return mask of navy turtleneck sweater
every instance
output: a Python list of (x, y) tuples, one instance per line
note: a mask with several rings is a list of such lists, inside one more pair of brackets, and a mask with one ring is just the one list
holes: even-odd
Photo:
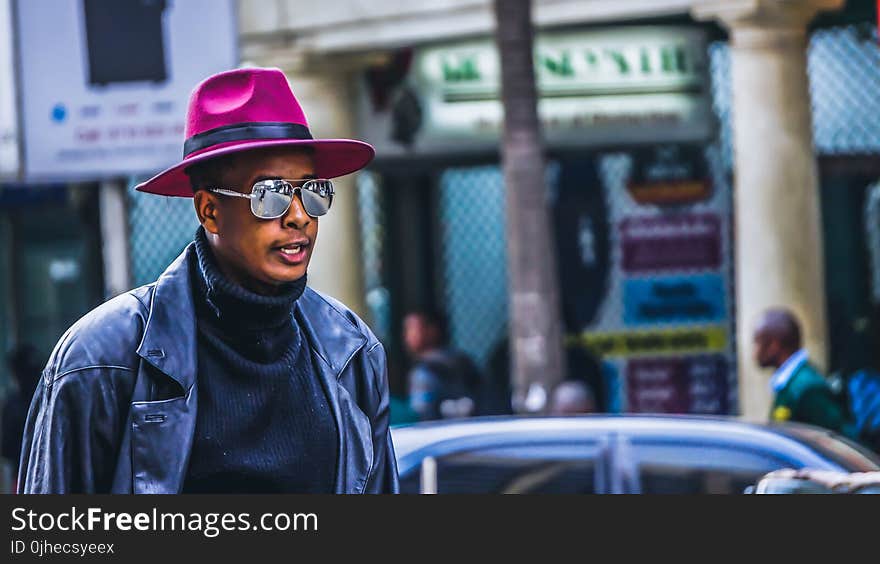
[(334, 489), (338, 443), (336, 424), (324, 390), (313, 366), (310, 352), (292, 314), (294, 303), (305, 290), (306, 277), (281, 287), (278, 295), (266, 296), (253, 293), (227, 279), (219, 269), (203, 231), (199, 228), (190, 265), (198, 330), (198, 400), (195, 433), (188, 471), (183, 488), (183, 493), (332, 493)]

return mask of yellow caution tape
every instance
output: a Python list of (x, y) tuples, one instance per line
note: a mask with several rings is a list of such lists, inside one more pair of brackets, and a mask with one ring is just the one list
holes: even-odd
[(566, 338), (566, 346), (583, 346), (604, 357), (624, 357), (663, 354), (673, 354), (711, 352), (725, 352), (727, 345), (727, 332), (725, 326), (683, 328), (625, 332), (586, 332), (579, 335), (571, 335)]

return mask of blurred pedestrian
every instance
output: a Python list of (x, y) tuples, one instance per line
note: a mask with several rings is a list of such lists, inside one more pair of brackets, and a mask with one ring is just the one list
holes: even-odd
[(565, 380), (555, 387), (551, 395), (549, 409), (550, 415), (567, 415), (593, 413), (597, 412), (595, 398), (592, 391), (588, 385), (582, 381), (574, 380)]
[(853, 438), (855, 433), (844, 406), (815, 366), (809, 360), (809, 354), (802, 346), (800, 323), (790, 311), (780, 308), (768, 309), (761, 317), (753, 334), (755, 362), (762, 368), (771, 368), (775, 370), (770, 382), (774, 397), (770, 415), (771, 421), (795, 421), (820, 426)]
[(306, 271), (316, 243), (319, 218), (329, 211), (335, 191), (331, 179), (364, 168), (375, 154), (372, 146), (350, 139), (314, 139), (286, 77), (279, 69), (244, 68), (211, 76), (195, 88), (189, 103), (183, 161), (136, 187), (144, 193), (192, 198), (200, 225), (193, 241), (154, 283), (128, 292), (93, 310), (67, 331), (51, 357), (26, 426), (20, 490), (27, 493), (396, 493), (399, 484), (388, 426), (389, 397), (385, 351), (368, 327), (342, 304), (307, 287)]
[(24, 426), (29, 406), (39, 379), (42, 365), (38, 357), (37, 349), (29, 344), (22, 344), (11, 350), (7, 357), (7, 364), (17, 388), (10, 392), (3, 403), (0, 444), (0, 454), (5, 462), (10, 467), (13, 480), (17, 481)]
[(408, 375), (410, 406), (422, 420), (472, 416), (478, 413), (478, 403), (482, 387), (480, 375), (472, 360), (464, 353), (451, 347), (448, 341), (448, 332), (445, 317), (434, 309), (421, 309), (412, 311), (405, 316), (403, 324), (404, 344), (414, 363)]

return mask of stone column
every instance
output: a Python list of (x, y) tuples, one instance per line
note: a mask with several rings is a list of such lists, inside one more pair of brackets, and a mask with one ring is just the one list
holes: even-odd
[(823, 252), (817, 168), (812, 139), (811, 108), (806, 67), (807, 25), (819, 10), (839, 9), (844, 0), (696, 0), (692, 11), (695, 19), (718, 19), (730, 32), (735, 163), (735, 192), (736, 308), (740, 411), (747, 419), (766, 420), (771, 398), (768, 382), (769, 374), (756, 368), (753, 360), (752, 331), (761, 312), (771, 306), (788, 306), (802, 321), (805, 345), (815, 362), (824, 369), (827, 358), (827, 334)]

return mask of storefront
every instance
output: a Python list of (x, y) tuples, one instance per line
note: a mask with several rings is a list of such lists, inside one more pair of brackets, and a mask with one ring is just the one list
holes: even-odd
[[(644, 26), (569, 27), (542, 29), (536, 44), (536, 65), (542, 98), (540, 108), (548, 149), (548, 176), (557, 242), (568, 344), (587, 348), (602, 357), (609, 410), (765, 414), (767, 375), (756, 370), (750, 357), (750, 330), (763, 303), (793, 306), (806, 326), (806, 343), (828, 374), (843, 374), (876, 364), (880, 267), (879, 124), (876, 86), (880, 71), (876, 24), (856, 5), (846, 12), (820, 17), (810, 27), (792, 16), (791, 27), (808, 32), (798, 62), (796, 41), (779, 49), (806, 70), (811, 133), (806, 138), (815, 151), (817, 202), (822, 220), (817, 246), (811, 243), (811, 217), (798, 215), (811, 198), (807, 162), (793, 161), (779, 169), (736, 170), (733, 101), (736, 84), (733, 46), (726, 32), (701, 20)], [(504, 193), (497, 149), (500, 110), (497, 100), (497, 69), (490, 40), (465, 38), (388, 52), (386, 66), (370, 68), (362, 78), (358, 132), (377, 145), (379, 157), (371, 175), (360, 178), (360, 211), (368, 305), (395, 359), (405, 364), (397, 333), (403, 312), (418, 305), (434, 304), (450, 314), (453, 341), (489, 369), (504, 351), (506, 300)], [(740, 209), (739, 231), (764, 243), (737, 246), (732, 194), (734, 179), (760, 173), (776, 204), (769, 210)], [(674, 86), (645, 80), (652, 70), (700, 69)], [(797, 156), (801, 150), (746, 132), (749, 143)], [(770, 95), (744, 101), (762, 106), (756, 117), (784, 111)], [(737, 294), (743, 291), (749, 307), (738, 312)], [(630, 49), (615, 53), (615, 35)], [(747, 270), (738, 290), (737, 263)], [(777, 239), (792, 228), (800, 235)], [(760, 226), (750, 217), (761, 210)]]
[[(541, 117), (548, 148), (547, 176), (562, 288), (563, 313), (571, 359), (586, 350), (601, 365), (598, 383), (590, 368), (570, 361), (572, 376), (586, 378), (601, 388), (599, 404), (609, 411), (727, 413), (736, 409), (736, 379), (734, 351), (730, 182), (724, 167), (711, 86), (709, 45), (715, 29), (701, 24), (548, 30), (537, 35), (536, 51)], [(500, 126), (497, 56), (490, 38), (431, 45), (395, 53), (387, 67), (367, 70), (359, 108), (362, 135), (376, 145), (379, 156), (371, 174), (361, 180), (360, 193), (368, 303), (395, 360), (404, 364), (397, 334), (401, 317), (411, 308), (430, 305), (448, 312), (453, 344), (469, 353), (487, 372), (505, 370), (507, 295), (504, 189), (497, 151)]]

